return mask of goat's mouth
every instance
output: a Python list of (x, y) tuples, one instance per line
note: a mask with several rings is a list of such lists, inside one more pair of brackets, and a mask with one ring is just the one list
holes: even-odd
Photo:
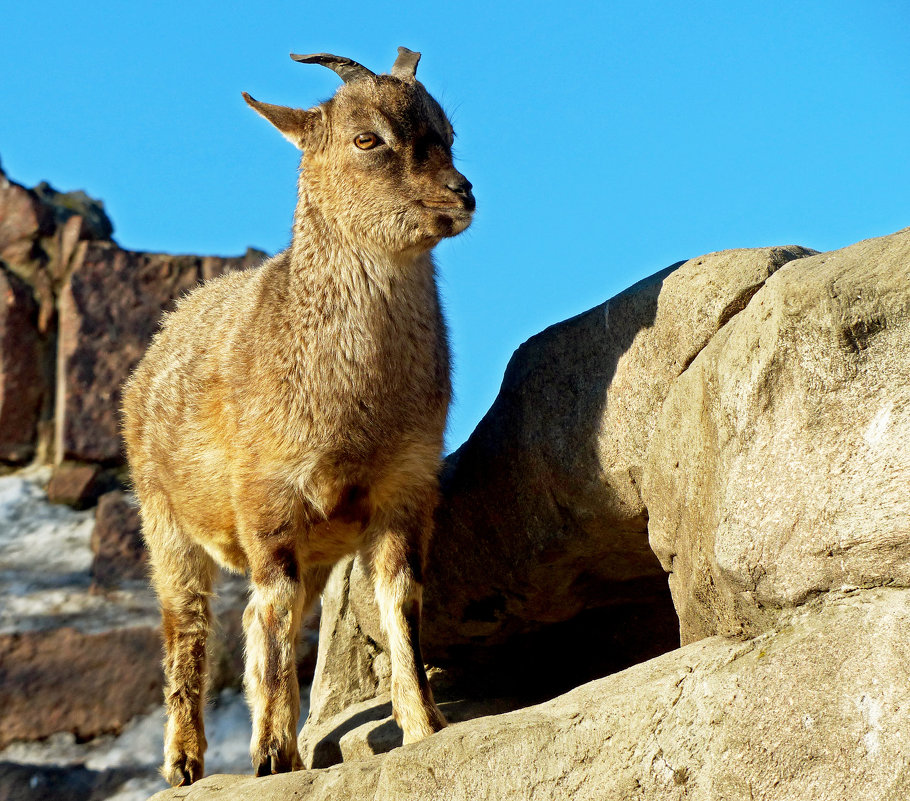
[(461, 212), (473, 212), (472, 205), (459, 200), (454, 201), (450, 200), (423, 199), (418, 201), (419, 205), (425, 208), (436, 211)]

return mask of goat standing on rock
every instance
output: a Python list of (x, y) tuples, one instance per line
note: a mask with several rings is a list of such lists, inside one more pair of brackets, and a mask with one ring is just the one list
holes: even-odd
[(392, 658), (392, 702), (407, 744), (445, 726), (426, 679), (419, 643), (423, 565), (438, 493), (438, 472), (450, 390), (448, 345), (430, 252), (439, 241), (467, 229), (475, 206), (470, 183), (452, 165), (453, 128), (441, 108), (414, 76), (420, 55), (401, 47), (390, 75), (376, 75), (352, 60), (322, 53), (291, 58), (332, 68), (345, 82), (330, 100), (308, 110), (271, 105), (244, 94), (247, 103), (303, 151), (291, 247), (255, 269), (222, 276), (193, 291), (169, 314), (124, 393), (125, 438), (163, 618), (167, 714), (163, 773), (172, 785), (191, 784), (204, 774), (205, 639), (210, 626), (210, 598), (216, 563), (251, 575), (251, 598), (243, 618), (246, 637), (245, 687), (253, 721), (251, 753), (257, 776), (301, 768), (296, 739), (299, 703), (294, 646), (301, 618), (323, 589), (332, 565), (345, 554), (361, 552), (370, 567)]

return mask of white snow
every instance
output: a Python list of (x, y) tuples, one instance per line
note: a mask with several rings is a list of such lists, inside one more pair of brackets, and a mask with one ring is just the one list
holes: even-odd
[(49, 468), (42, 467), (20, 472), (14, 475), (0, 477), (0, 571), (26, 574), (31, 578), (49, 582), (56, 580), (72, 581), (75, 576), (88, 571), (92, 558), (90, 540), (94, 515), (93, 511), (75, 511), (66, 506), (50, 504), (43, 488), (50, 476)]

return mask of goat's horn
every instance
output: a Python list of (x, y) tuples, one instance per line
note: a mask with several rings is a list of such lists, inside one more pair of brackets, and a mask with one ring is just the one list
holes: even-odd
[(400, 79), (414, 78), (416, 74), (416, 69), (421, 56), (419, 52), (412, 51), (404, 47), (398, 47), (398, 55), (391, 69), (390, 74)]
[(291, 53), (290, 57), (294, 60), (301, 63), (315, 63), (326, 67), (337, 73), (345, 83), (364, 78), (376, 76), (373, 72), (357, 62), (347, 58), (325, 53), (299, 55)]

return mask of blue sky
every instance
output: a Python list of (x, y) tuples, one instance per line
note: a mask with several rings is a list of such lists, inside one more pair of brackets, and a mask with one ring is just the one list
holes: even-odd
[(455, 398), (447, 443), (453, 448), (464, 440), (495, 397), (508, 357), (521, 342), (548, 325), (589, 308), (671, 262), (726, 248), (797, 243), (825, 251), (910, 226), (910, 6), (902, 2), (713, 2), (523, 3), (249, 2), (68, 3), (47, 0), (39, 5), (7, 3), (3, 10), (4, 46), (0, 53), (0, 160), (11, 179), (31, 186), (44, 178), (62, 190), (82, 188), (105, 201), (121, 246), (143, 250), (232, 255), (251, 245), (274, 253), (288, 245), (298, 156), (294, 148), (244, 105), (241, 89), (264, 101), (307, 107), (331, 95), (339, 79), (326, 69), (292, 63), (287, 53), (326, 51), (351, 57), (380, 72), (389, 69), (399, 43), (424, 53), (417, 74), (450, 113), (456, 126), (458, 166), (475, 185), (479, 213), (470, 231), (436, 249), (455, 357)]

